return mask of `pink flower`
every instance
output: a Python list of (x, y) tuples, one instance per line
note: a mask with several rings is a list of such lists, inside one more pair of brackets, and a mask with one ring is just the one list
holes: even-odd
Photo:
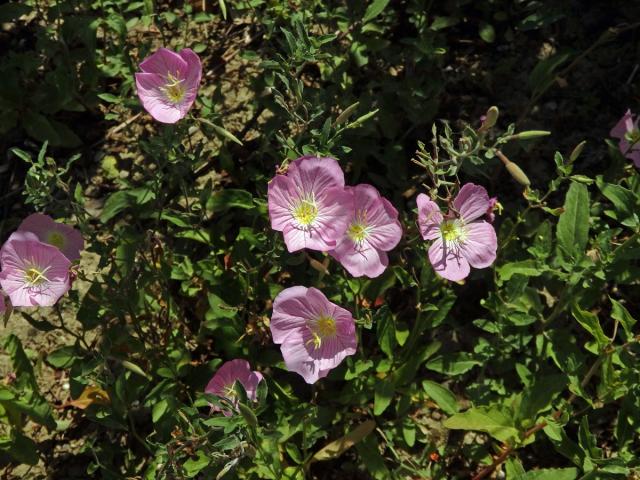
[(292, 162), (286, 175), (276, 175), (268, 185), (268, 203), (271, 225), (274, 230), (282, 231), (289, 252), (293, 252), (306, 248), (324, 251), (332, 250), (347, 228), (347, 224), (353, 201), (352, 194), (345, 190), (343, 172), (335, 159), (304, 156)]
[(80, 259), (80, 252), (84, 246), (84, 242), (82, 236), (79, 231), (65, 224), (56, 222), (50, 217), (46, 215), (36, 213), (27, 217), (20, 225), (18, 231), (30, 232), (36, 235), (40, 241), (57, 247), (71, 262)]
[(399, 242), (402, 235), (402, 228), (398, 220), (398, 212), (387, 199), (383, 198), (373, 186), (365, 184), (361, 184), (354, 187), (347, 187), (347, 190), (353, 192), (354, 202), (350, 215), (347, 229), (334, 250), (328, 252), (338, 260), (349, 273), (355, 277), (366, 276), (372, 278), (376, 277), (383, 273), (388, 264), (388, 257), (386, 252), (392, 250)]
[(163, 123), (175, 123), (186, 115), (192, 106), (196, 98), (202, 74), (202, 67), (198, 55), (190, 49), (184, 49), (177, 53), (165, 48), (160, 48), (155, 53), (148, 57), (139, 65), (142, 73), (135, 73), (138, 95), (144, 107), (151, 115), (155, 119)]
[(489, 210), (491, 202), (484, 187), (468, 183), (463, 186), (453, 202), (453, 207), (446, 216), (443, 216), (437, 204), (429, 199), (424, 193), (417, 197), (419, 227), (424, 240), (434, 240), (429, 249), (429, 259), (437, 274), (451, 281), (461, 281), (469, 275), (470, 267), (479, 268), (486, 268), (496, 260), (497, 238), (493, 226), (482, 218)]
[(311, 384), (326, 376), (330, 370), (339, 365), (346, 356), (353, 355), (356, 351), (357, 343), (354, 320), (350, 312), (332, 303), (317, 289), (297, 286), (283, 290), (274, 300), (270, 328), (274, 342), (281, 345), (281, 350), (287, 369), (300, 374), (307, 383)]
[(610, 132), (611, 137), (619, 139), (619, 149), (626, 158), (633, 160), (634, 164), (637, 168), (640, 168), (640, 130), (638, 127), (638, 118), (632, 114), (630, 110), (629, 109), (619, 121), (612, 129)]
[[(234, 384), (237, 381), (241, 383), (245, 390), (248, 398), (252, 401), (256, 400), (258, 384), (263, 380), (262, 374), (256, 371), (251, 371), (250, 365), (248, 361), (241, 359), (234, 359), (223, 364), (216, 372), (205, 388), (205, 392), (225, 398), (229, 400), (235, 405), (237, 402)], [(227, 417), (233, 413), (223, 409), (223, 412)]]
[(0, 285), (9, 297), (14, 307), (29, 306), (53, 306), (71, 287), (69, 271), (71, 263), (58, 248), (41, 242), (32, 232), (14, 232), (0, 250)]

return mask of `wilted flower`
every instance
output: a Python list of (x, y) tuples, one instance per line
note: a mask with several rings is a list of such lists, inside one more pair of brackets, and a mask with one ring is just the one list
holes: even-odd
[(70, 279), (69, 270), (71, 263), (67, 257), (56, 247), (43, 243), (31, 232), (14, 232), (0, 250), (0, 285), (9, 297), (14, 307), (31, 306), (52, 306), (70, 289)]
[(139, 66), (142, 72), (135, 74), (138, 95), (145, 109), (157, 120), (164, 123), (174, 123), (183, 118), (188, 113), (196, 98), (202, 74), (202, 66), (198, 55), (190, 49), (184, 49), (177, 53), (165, 48), (160, 48), (153, 54), (145, 59)]
[(5, 294), (0, 289), (0, 314), (3, 314), (6, 310), (6, 305), (4, 296)]
[[(494, 211), (499, 208), (497, 197), (491, 197), (489, 200), (489, 207), (485, 215), (485, 218), (488, 222), (493, 223), (495, 219), (495, 215)], [(498, 211), (501, 212), (501, 210)]]
[(640, 168), (640, 130), (638, 127), (638, 118), (632, 114), (630, 110), (629, 109), (619, 121), (612, 129), (610, 132), (611, 137), (619, 139), (619, 149), (626, 158), (633, 160), (635, 166)]
[[(258, 384), (263, 380), (262, 373), (255, 371), (251, 371), (250, 365), (248, 361), (241, 359), (234, 359), (223, 364), (216, 372), (205, 388), (205, 392), (228, 399), (235, 404), (237, 401), (234, 385), (237, 380), (244, 388), (247, 394), (247, 398), (252, 401), (256, 400)], [(231, 415), (231, 411), (223, 410), (224, 415)]]
[(327, 251), (334, 248), (346, 229), (353, 202), (352, 194), (344, 190), (344, 173), (335, 159), (304, 156), (294, 161), (290, 164), (286, 175), (276, 175), (268, 185), (268, 204), (271, 226), (274, 230), (282, 231), (289, 252), (293, 252), (306, 248), (322, 251)]
[(354, 320), (350, 312), (329, 301), (322, 292), (314, 288), (296, 286), (283, 290), (275, 299), (273, 305), (273, 313), (270, 324), (270, 328), (274, 342), (281, 345), (281, 350), (287, 369), (299, 373), (307, 383), (311, 384), (326, 376), (330, 370), (339, 365), (346, 356), (353, 355), (356, 351), (357, 343)]
[(496, 259), (497, 239), (493, 226), (482, 218), (489, 212), (491, 202), (485, 188), (469, 183), (463, 186), (453, 202), (453, 208), (444, 217), (437, 204), (421, 193), (417, 198), (419, 227), (424, 240), (434, 240), (429, 249), (429, 259), (437, 274), (451, 281), (460, 281), (469, 275), (470, 267), (483, 268), (490, 266)]
[(349, 273), (355, 277), (366, 276), (371, 278), (376, 277), (383, 273), (388, 264), (388, 257), (386, 252), (392, 250), (398, 243), (402, 235), (402, 228), (398, 219), (398, 212), (387, 199), (383, 198), (373, 186), (365, 184), (361, 184), (354, 187), (347, 187), (347, 190), (353, 192), (354, 202), (347, 229), (334, 250), (328, 252), (340, 262)]
[(25, 218), (18, 228), (18, 231), (30, 232), (36, 235), (40, 241), (57, 247), (71, 262), (80, 259), (80, 252), (84, 246), (84, 241), (80, 232), (72, 227), (62, 223), (55, 222), (51, 217), (39, 213), (35, 213)]

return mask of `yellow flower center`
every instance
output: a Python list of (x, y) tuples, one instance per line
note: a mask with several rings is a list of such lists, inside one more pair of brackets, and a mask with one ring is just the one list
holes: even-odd
[(321, 316), (317, 321), (317, 327), (316, 325), (317, 333), (322, 337), (328, 337), (336, 335), (336, 323), (334, 318), (329, 316)]
[(306, 227), (310, 226), (314, 222), (317, 217), (318, 213), (318, 209), (316, 205), (314, 200), (310, 199), (304, 199), (297, 204), (293, 209), (292, 214), (294, 218), (298, 223), (300, 225)]
[(48, 281), (46, 273), (49, 268), (42, 270), (33, 265), (24, 271), (24, 280), (27, 285), (31, 287), (39, 286), (43, 284)]
[(50, 232), (47, 237), (47, 243), (48, 243), (60, 249), (62, 249), (65, 243), (65, 238), (61, 233), (57, 232)]
[(463, 241), (466, 237), (466, 233), (463, 225), (460, 220), (456, 219), (457, 220), (447, 220), (443, 222), (440, 226), (441, 233), (443, 238), (446, 242), (454, 242)]
[(323, 339), (334, 337), (337, 332), (336, 322), (334, 318), (330, 316), (323, 315), (313, 322), (310, 328), (311, 333), (313, 337), (309, 343), (313, 343), (316, 349), (320, 347)]
[(176, 104), (181, 102), (185, 95), (186, 91), (182, 83), (184, 81), (169, 73), (167, 75), (167, 84), (162, 89), (167, 99), (171, 102)]
[(349, 226), (347, 230), (347, 234), (350, 239), (355, 243), (360, 243), (364, 241), (369, 234), (369, 227), (367, 224), (367, 212), (362, 210), (357, 212), (355, 220)]

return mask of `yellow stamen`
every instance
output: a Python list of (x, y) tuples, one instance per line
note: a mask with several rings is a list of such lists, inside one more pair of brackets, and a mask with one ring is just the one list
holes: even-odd
[(185, 96), (186, 90), (182, 84), (183, 80), (178, 78), (169, 72), (167, 75), (167, 84), (161, 89), (165, 94), (166, 98), (171, 102), (176, 104), (181, 102)]
[(48, 278), (46, 277), (46, 273), (48, 269), (41, 270), (34, 266), (32, 266), (24, 271), (24, 280), (28, 285), (33, 287), (42, 285), (46, 282), (48, 282)]
[(327, 338), (331, 338), (336, 336), (337, 332), (336, 322), (334, 318), (330, 316), (322, 315), (314, 321), (311, 321), (309, 325), (309, 329), (313, 338), (311, 338), (306, 344), (313, 344), (315, 349), (319, 348), (322, 344), (322, 341)]
[(313, 199), (304, 199), (297, 204), (293, 209), (292, 214), (295, 220), (302, 226), (307, 227), (311, 225), (315, 220), (318, 214), (318, 209)]
[(442, 234), (443, 239), (447, 242), (457, 242), (462, 241), (466, 238), (466, 234), (464, 226), (460, 220), (446, 220), (440, 225), (440, 229)]

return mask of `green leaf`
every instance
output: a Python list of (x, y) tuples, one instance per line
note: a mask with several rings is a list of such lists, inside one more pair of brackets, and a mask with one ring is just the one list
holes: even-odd
[(350, 431), (342, 437), (327, 444), (313, 455), (311, 462), (320, 461), (331, 460), (339, 457), (347, 450), (360, 442), (368, 436), (374, 430), (376, 425), (373, 420), (366, 420)]
[(46, 360), (49, 364), (55, 368), (62, 369), (71, 367), (76, 357), (77, 352), (76, 351), (75, 346), (64, 346), (54, 351), (47, 356)]
[(459, 409), (456, 397), (449, 389), (435, 382), (429, 380), (425, 380), (421, 383), (426, 394), (434, 400), (439, 407), (447, 414), (452, 415), (458, 413)]
[(542, 469), (530, 471), (515, 477), (513, 480), (576, 480), (579, 471), (575, 468), (562, 468), (560, 469)]
[(11, 444), (8, 449), (7, 452), (20, 463), (31, 465), (36, 465), (39, 460), (39, 455), (37, 449), (37, 444), (31, 439), (18, 432), (17, 434), (13, 435), (11, 440)]
[(584, 184), (572, 182), (567, 193), (564, 205), (564, 211), (560, 216), (557, 226), (557, 235), (559, 254), (567, 260), (571, 258), (576, 259), (582, 257), (587, 246), (589, 229), (589, 210), (590, 206), (588, 189)]
[(525, 260), (523, 261), (513, 262), (505, 264), (497, 268), (497, 272), (501, 282), (507, 282), (513, 275), (518, 274), (530, 277), (536, 277), (540, 275), (544, 272), (543, 268), (538, 267), (534, 260)]
[(610, 341), (604, 333), (599, 321), (598, 316), (588, 311), (583, 310), (575, 303), (572, 308), (572, 313), (574, 317), (582, 326), (586, 330), (593, 336), (601, 352), (610, 342)]
[(395, 390), (393, 381), (388, 377), (382, 380), (378, 380), (375, 386), (374, 397), (374, 414), (377, 416), (381, 415), (391, 403)]
[(542, 92), (548, 88), (555, 80), (555, 70), (570, 57), (569, 53), (565, 53), (563, 52), (542, 60), (538, 63), (529, 76), (528, 84), (534, 94)]
[(209, 465), (210, 459), (208, 455), (202, 450), (197, 450), (196, 456), (188, 458), (184, 463), (183, 466), (184, 469), (188, 478), (192, 478), (196, 476), (199, 472)]
[(626, 308), (619, 302), (615, 300), (610, 298), (612, 305), (611, 317), (615, 320), (617, 320), (623, 328), (626, 335), (628, 339), (632, 339), (634, 335), (632, 329), (636, 322), (636, 319), (634, 319)]
[(363, 24), (368, 22), (377, 16), (384, 11), (388, 4), (389, 4), (390, 0), (373, 0), (373, 2), (368, 6), (366, 11), (362, 20)]
[(386, 480), (393, 478), (385, 464), (384, 459), (380, 453), (377, 437), (370, 435), (355, 446), (361, 459), (373, 479), (378, 480)]
[(103, 210), (100, 216), (101, 223), (106, 223), (120, 212), (125, 209), (131, 204), (130, 199), (128, 193), (125, 191), (118, 191), (113, 193), (109, 196), (105, 202)]
[(616, 210), (609, 210), (605, 211), (606, 214), (626, 226), (633, 227), (637, 226), (639, 222), (637, 213), (639, 201), (637, 196), (631, 191), (619, 185), (605, 183), (600, 175), (596, 179), (596, 184), (602, 193), (614, 206)]
[(394, 319), (386, 304), (377, 311), (374, 317), (376, 324), (376, 331), (379, 345), (381, 349), (389, 358), (393, 358), (393, 351), (396, 341)]
[(502, 442), (511, 442), (518, 439), (519, 432), (515, 427), (513, 413), (499, 406), (495, 406), (487, 407), (484, 406), (480, 407), (474, 407), (462, 413), (456, 414), (446, 420), (443, 424), (446, 428), (452, 429), (481, 431), (490, 435), (494, 438)]
[(479, 28), (479, 35), (483, 41), (489, 43), (493, 43), (495, 40), (495, 31), (494, 27), (490, 24), (482, 22)]
[(458, 353), (444, 354), (433, 358), (433, 359), (426, 363), (426, 368), (444, 374), (453, 376), (462, 374), (470, 370), (475, 366), (480, 365), (481, 362), (471, 358), (471, 354), (464, 352), (460, 352)]
[(206, 204), (207, 212), (214, 213), (223, 212), (231, 208), (235, 208), (250, 209), (254, 208), (253, 196), (248, 191), (237, 189), (224, 189), (216, 192), (210, 197)]
[(31, 7), (19, 2), (10, 2), (0, 6), (0, 23), (8, 23), (14, 21), (20, 17), (28, 13), (33, 9)]

